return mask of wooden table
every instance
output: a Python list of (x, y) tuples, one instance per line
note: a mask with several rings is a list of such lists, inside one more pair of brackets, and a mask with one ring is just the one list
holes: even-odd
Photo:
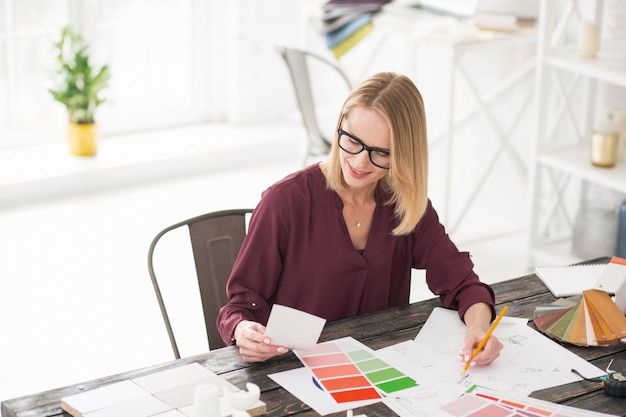
[[(314, 416), (318, 414), (273, 381), (266, 375), (302, 366), (294, 354), (290, 353), (261, 364), (247, 364), (241, 360), (235, 347), (228, 347), (199, 355), (66, 387), (13, 399), (2, 402), (1, 417), (69, 416), (61, 410), (60, 401), (62, 397), (115, 382), (192, 362), (198, 362), (242, 389), (247, 381), (260, 385), (262, 391), (261, 400), (267, 404), (267, 416), (281, 416), (294, 415), (298, 417)], [(322, 333), (321, 342), (351, 336), (373, 349), (378, 349), (415, 338), (433, 308), (440, 305), (438, 299), (432, 299), (328, 324)], [(626, 416), (626, 399), (607, 396), (598, 382), (581, 381), (534, 392), (532, 397), (590, 410)], [(555, 298), (534, 274), (499, 283), (493, 285), (498, 305), (509, 305), (508, 316), (531, 318), (536, 306), (553, 302)], [(626, 345), (622, 344), (608, 347), (581, 347), (565, 344), (567, 348), (604, 370), (611, 358), (626, 359)], [(355, 410), (355, 414), (364, 413), (369, 417), (388, 416), (393, 413), (381, 403)], [(333, 416), (345, 416), (345, 412)]]

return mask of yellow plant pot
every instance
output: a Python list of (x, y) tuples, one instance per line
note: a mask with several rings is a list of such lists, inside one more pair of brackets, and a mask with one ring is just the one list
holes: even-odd
[(70, 154), (78, 156), (90, 156), (96, 154), (97, 150), (97, 127), (95, 123), (89, 124), (81, 124), (69, 123), (66, 130), (66, 138), (69, 148)]

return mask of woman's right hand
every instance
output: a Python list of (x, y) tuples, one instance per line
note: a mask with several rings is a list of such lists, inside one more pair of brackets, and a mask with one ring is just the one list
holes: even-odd
[(264, 335), (265, 331), (265, 327), (259, 323), (251, 321), (243, 320), (237, 324), (234, 333), (234, 337), (242, 359), (247, 362), (261, 362), (281, 354), (288, 352), (287, 348), (283, 346), (272, 345), (271, 340)]

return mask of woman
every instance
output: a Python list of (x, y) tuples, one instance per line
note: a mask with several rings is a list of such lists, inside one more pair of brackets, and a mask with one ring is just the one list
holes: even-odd
[[(431, 291), (439, 296), (444, 307), (457, 309), (467, 329), (460, 360), (467, 362), (495, 316), (493, 291), (489, 286), (480, 282), (468, 254), (459, 251), (449, 238), (427, 196), (427, 142), (425, 113), (421, 95), (409, 78), (391, 73), (378, 73), (366, 80), (349, 95), (344, 104), (328, 160), (292, 174), (267, 189), (252, 216), (248, 232), (226, 287), (230, 302), (221, 309), (216, 323), (225, 342), (237, 345), (243, 359), (250, 362), (262, 361), (288, 351), (286, 347), (273, 345), (263, 334), (272, 305), (276, 303), (299, 309), (332, 321), (408, 303), (412, 268), (425, 269), (427, 282)], [(472, 366), (490, 364), (499, 354), (502, 344), (492, 336), (483, 350), (472, 362)]]

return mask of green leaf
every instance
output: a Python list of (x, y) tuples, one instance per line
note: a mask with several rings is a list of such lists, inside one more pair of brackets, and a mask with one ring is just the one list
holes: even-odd
[(78, 123), (93, 123), (96, 108), (106, 101), (98, 96), (106, 88), (111, 77), (109, 65), (104, 65), (99, 68), (91, 66), (88, 50), (88, 46), (80, 35), (73, 31), (71, 27), (67, 26), (62, 28), (60, 39), (53, 45), (56, 51), (56, 59), (59, 65), (56, 71), (57, 79), (57, 86), (48, 90), (53, 98), (65, 106), (68, 112), (70, 121)]

